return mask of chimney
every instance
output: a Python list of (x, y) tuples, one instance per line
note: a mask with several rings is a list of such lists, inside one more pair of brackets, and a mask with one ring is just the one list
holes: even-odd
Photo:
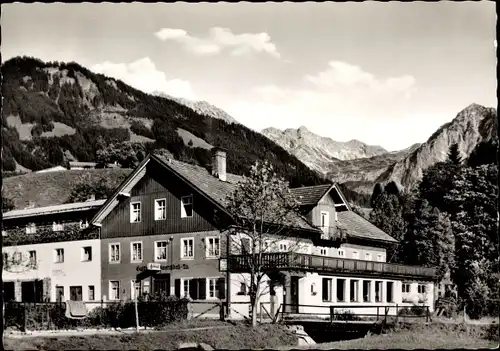
[(86, 201), (88, 202), (91, 201), (95, 201), (95, 194), (92, 194), (89, 196), (88, 197)]
[(35, 207), (35, 202), (31, 200), (28, 202), (28, 206), (24, 208), (27, 209), (31, 209)]
[(226, 153), (223, 149), (214, 147), (212, 150), (212, 175), (219, 178), (222, 181), (226, 181)]

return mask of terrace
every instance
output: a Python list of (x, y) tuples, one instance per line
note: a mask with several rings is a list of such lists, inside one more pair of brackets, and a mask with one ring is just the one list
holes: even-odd
[[(262, 265), (264, 271), (274, 271), (278, 270), (283, 271), (289, 270), (314, 272), (321, 273), (336, 273), (391, 277), (421, 279), (434, 279), (436, 276), (436, 269), (432, 268), (416, 266), (410, 266), (390, 263), (349, 259), (294, 253), (262, 253)], [(228, 270), (235, 273), (240, 273), (249, 272), (251, 259), (249, 255), (231, 255), (228, 259)]]

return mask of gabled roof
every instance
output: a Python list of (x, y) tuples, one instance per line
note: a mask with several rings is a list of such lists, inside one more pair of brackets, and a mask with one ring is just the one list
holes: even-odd
[(332, 184), (324, 184), (326, 185), (308, 186), (298, 188), (294, 188), (290, 189), (291, 192), (299, 203), (301, 205), (316, 205), (329, 191), (333, 186)]
[(357, 237), (359, 238), (383, 241), (391, 242), (395, 243), (398, 241), (377, 227), (361, 216), (351, 211), (341, 211), (337, 213), (338, 220), (341, 226), (345, 227), (347, 231), (347, 236)]
[(294, 195), (301, 206), (315, 206), (322, 199), (334, 189), (345, 204), (335, 204), (338, 205), (344, 205), (350, 211), (352, 210), (339, 187), (335, 184), (329, 184), (310, 186), (295, 188), (290, 189), (292, 194)]
[[(116, 192), (96, 215), (92, 221), (92, 223), (99, 225), (106, 216), (118, 203), (117, 199), (120, 193), (128, 193), (133, 186), (139, 181), (140, 177), (145, 174), (145, 170), (137, 172), (137, 170), (144, 168), (147, 162), (153, 161), (169, 170), (196, 190), (220, 209), (225, 211), (226, 201), (227, 196), (233, 192), (237, 183), (244, 181), (244, 177), (228, 173), (226, 175), (226, 181), (222, 181), (213, 175), (205, 168), (170, 159), (157, 155), (148, 155), (146, 158), (118, 189)], [(298, 214), (294, 214), (291, 219), (294, 227), (311, 231), (319, 231), (313, 226), (305, 219)]]
[(44, 215), (58, 213), (84, 211), (95, 209), (100, 207), (104, 204), (106, 200), (95, 200), (91, 201), (65, 204), (53, 206), (42, 207), (19, 210), (14, 210), (3, 213), (3, 220), (7, 220), (11, 219)]

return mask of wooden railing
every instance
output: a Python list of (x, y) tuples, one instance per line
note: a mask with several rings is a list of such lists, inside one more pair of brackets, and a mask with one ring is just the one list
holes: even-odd
[[(405, 277), (417, 277), (434, 278), (436, 275), (436, 269), (427, 267), (411, 266), (381, 262), (337, 258), (304, 254), (296, 253), (263, 253), (260, 264), (264, 270), (306, 270), (320, 272), (342, 272), (353, 273), (357, 272), (363, 274)], [(253, 258), (247, 255), (233, 255), (228, 258), (228, 269), (233, 272), (245, 272), (249, 271), (250, 265), (255, 265)]]

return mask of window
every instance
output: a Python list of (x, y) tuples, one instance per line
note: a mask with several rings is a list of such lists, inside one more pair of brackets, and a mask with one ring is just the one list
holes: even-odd
[(82, 286), (70, 286), (70, 300), (73, 301), (82, 301)]
[(3, 267), (7, 267), (9, 264), (9, 257), (8, 253), (3, 252)]
[(242, 238), (241, 239), (241, 248), (242, 254), (247, 254), (251, 253), (251, 242), (249, 238), (244, 238), (246, 237)]
[(411, 289), (411, 285), (408, 283), (403, 283), (402, 286), (402, 293), (410, 293)]
[(37, 261), (36, 251), (34, 250), (30, 250), (32, 251), (28, 251), (29, 257), (29, 264), (33, 266), (34, 265), (36, 265)]
[(57, 263), (63, 263), (64, 261), (64, 249), (60, 248), (56, 249), (55, 250), (55, 257), (54, 262)]
[(325, 256), (327, 256), (327, 249), (325, 248), (320, 248), (320, 255)]
[(193, 213), (193, 197), (194, 196), (190, 195), (189, 196), (185, 196), (181, 198), (181, 218), (192, 217)]
[(141, 203), (139, 202), (132, 202), (130, 205), (130, 222), (133, 223), (137, 223), (141, 222)]
[(350, 301), (353, 302), (358, 302), (359, 280), (350, 280)]
[(379, 262), (383, 262), (383, 255), (381, 254), (377, 254), (377, 261)]
[(338, 257), (345, 257), (345, 250), (343, 249), (338, 249)]
[(119, 243), (109, 244), (109, 262), (120, 262), (120, 245)]
[(192, 238), (184, 238), (186, 239), (181, 239), (181, 259), (193, 259), (194, 257), (194, 239)]
[(236, 294), (239, 295), (246, 295), (247, 293), (247, 287), (246, 283), (242, 282), (240, 284), (240, 291)]
[(142, 254), (142, 242), (131, 242), (131, 262), (141, 262), (142, 260), (143, 255)]
[(131, 299), (134, 300), (135, 298), (140, 296), (141, 286), (141, 281), (137, 281), (134, 279), (132, 280), (131, 281)]
[(186, 298), (190, 297), (190, 279), (184, 279), (183, 282), (183, 297)]
[(89, 285), (88, 288), (88, 300), (91, 301), (95, 300), (95, 287), (93, 285)]
[(159, 199), (155, 200), (155, 220), (165, 220), (166, 218), (166, 199)]
[(119, 300), (120, 298), (120, 293), (119, 288), (120, 290), (120, 285), (119, 281), (110, 281), (109, 286), (109, 290), (110, 300)]
[(352, 254), (353, 259), (359, 259), (359, 252), (357, 251), (353, 251)]
[(371, 261), (372, 257), (371, 253), (365, 253), (365, 260), (367, 261)]
[(387, 294), (386, 299), (387, 302), (393, 302), (393, 287), (394, 283), (392, 282), (388, 282), (387, 281), (386, 286), (387, 291), (386, 289)]
[(383, 282), (379, 281), (376, 281), (375, 284), (375, 302), (381, 302), (382, 300), (382, 292)]
[(213, 258), (219, 257), (220, 253), (220, 245), (219, 238), (217, 237), (208, 237), (205, 239), (206, 243), (206, 256), (209, 257), (215, 257)]
[(64, 229), (64, 225), (61, 223), (53, 222), (53, 230), (54, 232), (61, 231)]
[(426, 285), (422, 284), (418, 284), (418, 292), (419, 294), (423, 294), (426, 293)]
[(82, 248), (82, 261), (86, 262), (91, 261), (92, 261), (92, 247), (88, 246)]
[(325, 211), (321, 211), (321, 227), (324, 234), (324, 235), (328, 235), (329, 227), (329, 213)]
[(337, 279), (337, 301), (342, 302), (346, 301), (345, 300), (345, 284), (346, 280), (344, 279)]
[(271, 241), (269, 240), (265, 240), (264, 243), (264, 252), (271, 252)]
[(220, 294), (219, 293), (219, 288), (218, 279), (220, 278), (207, 278), (208, 292), (208, 298), (219, 298)]
[(283, 252), (287, 252), (288, 250), (287, 244), (285, 243), (280, 243), (279, 246), (279, 251)]
[(167, 259), (167, 250), (168, 242), (166, 241), (156, 241), (155, 244), (155, 261), (166, 261)]
[(64, 301), (64, 287), (62, 286), (56, 286), (55, 289), (56, 296), (56, 300), (57, 302), (61, 302)]
[(30, 223), (32, 224), (27, 225), (26, 230), (26, 234), (35, 234), (36, 232), (36, 225), (34, 223)]
[(323, 278), (322, 281), (322, 300), (325, 302), (332, 301), (333, 279), (332, 281), (332, 278)]
[(20, 264), (22, 261), (22, 253), (20, 252), (14, 252), (12, 256), (13, 256), (12, 262), (15, 264)]
[(2, 235), (3, 237), (7, 236), (7, 231), (3, 230), (2, 231)]
[(363, 302), (370, 302), (371, 300), (371, 281), (368, 281), (364, 280), (363, 283)]
[(82, 220), (81, 219), (79, 223), (80, 229), (84, 229), (87, 228), (89, 224), (87, 220), (84, 221)]

